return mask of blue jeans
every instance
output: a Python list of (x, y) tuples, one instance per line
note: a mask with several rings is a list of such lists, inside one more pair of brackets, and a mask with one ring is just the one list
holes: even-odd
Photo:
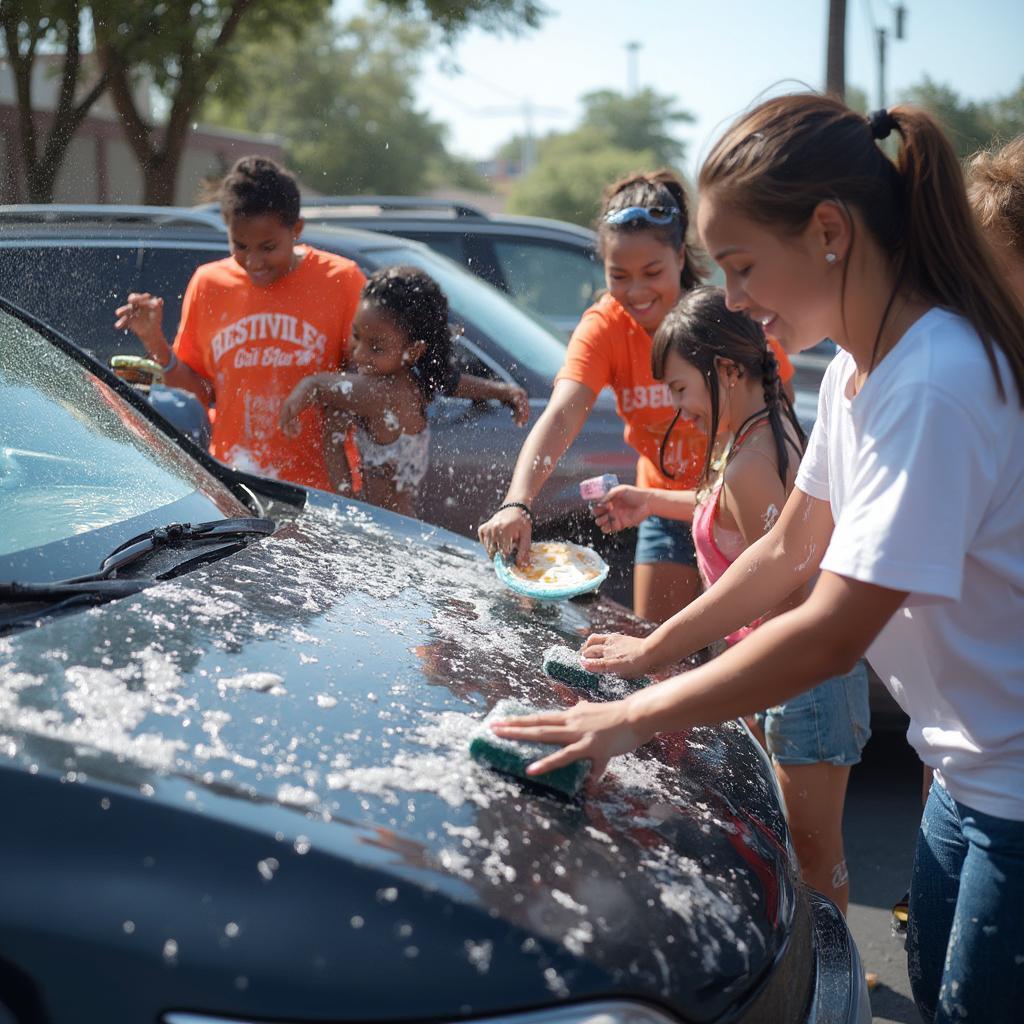
[(663, 562), (671, 562), (696, 568), (697, 563), (690, 523), (684, 521), (655, 516), (649, 516), (641, 522), (638, 529), (634, 561), (638, 564), (655, 564)]
[(916, 1004), (925, 1022), (981, 1021), (1006, 1022), (1024, 1019), (1024, 821), (1006, 820), (975, 811), (955, 801), (940, 783), (933, 781), (920, 828), (911, 883), (907, 945), (909, 975)]

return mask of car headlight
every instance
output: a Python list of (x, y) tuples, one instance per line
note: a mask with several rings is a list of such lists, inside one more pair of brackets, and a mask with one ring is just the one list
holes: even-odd
[[(661, 1011), (640, 1003), (623, 1001), (604, 1001), (563, 1005), (524, 1013), (478, 1018), (472, 1024), (678, 1024), (678, 1020)], [(162, 1024), (258, 1024), (254, 1021), (244, 1021), (188, 1012), (169, 1012), (162, 1017)]]

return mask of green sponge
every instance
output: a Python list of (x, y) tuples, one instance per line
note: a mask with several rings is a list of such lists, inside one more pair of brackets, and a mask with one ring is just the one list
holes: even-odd
[(572, 797), (580, 791), (592, 766), (590, 760), (582, 760), (540, 775), (528, 776), (525, 771), (528, 765), (559, 749), (559, 745), (515, 740), (496, 736), (490, 729), (491, 722), (538, 713), (541, 709), (507, 699), (498, 702), (473, 734), (469, 749), (470, 756), (479, 763), (498, 771)]
[(611, 674), (590, 672), (582, 667), (579, 653), (566, 646), (558, 645), (547, 649), (544, 654), (542, 668), (545, 674), (552, 678), (609, 699), (621, 699), (629, 694), (650, 684), (651, 680), (647, 677), (627, 679)]

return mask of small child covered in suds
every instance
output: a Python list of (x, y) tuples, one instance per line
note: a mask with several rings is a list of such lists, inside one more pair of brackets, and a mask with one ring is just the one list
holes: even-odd
[[(333, 437), (329, 433), (326, 456), (334, 488), (350, 491), (374, 505), (412, 516), (417, 489), (428, 469), (430, 436), (426, 410), (437, 392), (448, 389), (458, 374), (451, 362), (452, 343), (446, 296), (434, 280), (418, 268), (399, 266), (377, 270), (365, 283), (353, 323), (350, 359), (351, 372), (314, 374), (301, 381), (283, 404), (280, 419), (282, 430), (291, 435), (298, 429), (298, 417), (307, 407), (318, 406), (335, 421)], [(343, 440), (346, 459), (338, 458)]]

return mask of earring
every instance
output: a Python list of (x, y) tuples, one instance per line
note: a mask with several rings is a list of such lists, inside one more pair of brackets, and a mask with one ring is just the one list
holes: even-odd
[(835, 263), (838, 258), (836, 253), (830, 252), (826, 252), (825, 257), (826, 262), (831, 265)]

